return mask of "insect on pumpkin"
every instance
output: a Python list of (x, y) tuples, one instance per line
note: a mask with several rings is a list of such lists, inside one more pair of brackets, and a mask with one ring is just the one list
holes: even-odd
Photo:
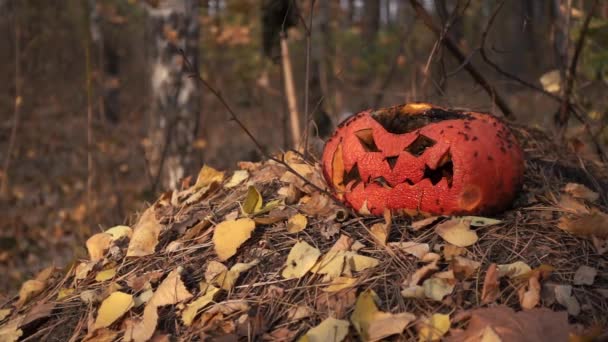
[(522, 183), (524, 167), (522, 150), (510, 130), (498, 119), (488, 114), (464, 111), (450, 110), (423, 103), (412, 103), (373, 111), (369, 110), (356, 114), (339, 125), (335, 133), (326, 143), (322, 159), (324, 176), (338, 198), (351, 206), (361, 214), (381, 215), (385, 209), (412, 215), (419, 213), (438, 214), (489, 214), (504, 210), (510, 205)]

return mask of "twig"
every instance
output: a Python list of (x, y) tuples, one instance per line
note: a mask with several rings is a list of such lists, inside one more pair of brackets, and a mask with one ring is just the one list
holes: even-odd
[(576, 76), (576, 71), (579, 57), (583, 48), (591, 19), (595, 13), (599, 0), (595, 0), (592, 5), (584, 21), (581, 32), (576, 44), (575, 51), (566, 76), (564, 91), (559, 111), (555, 117), (555, 122), (557, 126), (559, 138), (563, 138), (565, 131), (565, 127), (568, 121), (571, 110), (570, 101), (574, 80)]
[(304, 139), (304, 147), (303, 145), (304, 157), (306, 158), (308, 154), (308, 150), (309, 128), (311, 120), (311, 114), (309, 111), (309, 96), (310, 74), (311, 45), (312, 31), (313, 11), (315, 3), (315, 0), (311, 0), (310, 3), (309, 20), (309, 24), (306, 30), (306, 54), (305, 77), (304, 107), (305, 118)]
[(283, 72), (285, 92), (286, 92), (286, 97), (290, 119), (291, 132), (292, 138), (292, 145), (294, 149), (298, 149), (301, 140), (299, 115), (296, 102), (292, 68), (289, 53), (287, 38), (285, 33), (281, 33), (280, 41), (281, 53), (281, 61)]
[(182, 54), (186, 68), (191, 71), (190, 77), (194, 78), (205, 86), (220, 102), (230, 115), (230, 119), (235, 122), (250, 139), (258, 149), (263, 156), (283, 166), (291, 173), (302, 180), (306, 184), (323, 194), (327, 196), (339, 206), (351, 213), (353, 212), (341, 202), (336, 199), (332, 194), (316, 185), (304, 176), (299, 173), (286, 162), (282, 158), (280, 159), (270, 154), (263, 146), (253, 135), (226, 101), (219, 91), (217, 90), (204, 79), (193, 65), (189, 61), (183, 50), (180, 49), (180, 53)]
[(487, 23), (482, 34), (482, 38), (481, 42), (480, 53), (484, 61), (493, 68), (496, 72), (525, 86), (553, 99), (553, 100), (560, 101), (561, 99), (560, 97), (547, 91), (540, 87), (521, 78), (516, 75), (510, 73), (502, 68), (492, 60), (489, 57), (486, 52), (485, 47), (487, 39), (488, 34), (498, 14), (502, 8), (506, 1), (507, 0), (502, 0), (494, 10)]
[[(464, 67), (471, 76), (486, 92), (492, 99), (495, 104), (499, 107), (505, 117), (511, 119), (515, 119), (512, 111), (504, 99), (500, 96), (496, 90), (471, 63), (467, 63)], [(411, 5), (418, 15), (423, 21), (425, 25), (439, 37), (441, 37), (442, 32), (440, 28), (436, 26), (431, 16), (423, 6), (416, 0), (410, 0)], [(459, 64), (463, 64), (466, 60), (466, 55), (462, 52), (454, 41), (449, 36), (445, 36), (442, 41), (443, 43), (454, 56), (457, 60)]]
[(4, 163), (4, 174), (0, 188), (0, 196), (8, 195), (9, 185), (9, 169), (11, 160), (11, 156), (15, 147), (17, 134), (17, 130), (20, 119), (22, 102), (21, 89), (21, 69), (20, 65), (21, 53), (21, 48), (20, 44), (21, 38), (21, 29), (19, 17), (17, 10), (17, 6), (15, 6), (15, 65), (15, 93), (14, 102), (13, 125), (12, 125), (9, 143)]

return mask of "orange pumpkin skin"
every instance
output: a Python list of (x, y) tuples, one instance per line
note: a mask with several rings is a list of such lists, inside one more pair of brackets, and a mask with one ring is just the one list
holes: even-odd
[(335, 133), (326, 143), (322, 159), (324, 177), (338, 198), (351, 206), (361, 214), (380, 215), (387, 209), (412, 215), (420, 213), (451, 215), (456, 214), (491, 214), (505, 209), (510, 205), (522, 183), (524, 167), (522, 150), (510, 130), (498, 119), (487, 114), (472, 112), (449, 110), (423, 103), (414, 103), (373, 111), (369, 110), (356, 114), (339, 125)]

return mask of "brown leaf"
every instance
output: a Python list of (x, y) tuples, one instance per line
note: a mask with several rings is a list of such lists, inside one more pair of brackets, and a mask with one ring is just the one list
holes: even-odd
[(493, 302), (498, 298), (500, 294), (498, 272), (497, 264), (493, 263), (488, 266), (484, 280), (481, 299), (483, 304), (487, 304)]
[(568, 323), (567, 314), (564, 312), (554, 312), (545, 308), (537, 308), (530, 310), (515, 313), (511, 308), (502, 305), (497, 307), (476, 309), (472, 311), (471, 319), (465, 331), (452, 333), (451, 336), (445, 339), (446, 342), (473, 341), (482, 341), (481, 337), (484, 335), (484, 331), (488, 326), (503, 341), (566, 341), (568, 338), (570, 327)]
[(596, 201), (599, 197), (599, 194), (593, 191), (587, 187), (581, 184), (575, 183), (568, 183), (564, 188), (564, 192), (565, 192), (576, 198), (580, 198), (592, 202)]
[(604, 239), (608, 238), (608, 214), (602, 212), (597, 210), (595, 210), (588, 214), (580, 215), (571, 218), (567, 216), (562, 216), (557, 226), (561, 229), (576, 235), (585, 236), (596, 236), (597, 238)]

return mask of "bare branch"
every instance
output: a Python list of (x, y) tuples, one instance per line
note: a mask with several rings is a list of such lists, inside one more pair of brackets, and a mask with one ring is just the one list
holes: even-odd
[[(464, 64), (464, 67), (471, 76), (486, 92), (492, 99), (495, 104), (499, 107), (505, 117), (511, 119), (515, 119), (512, 111), (504, 99), (500, 96), (496, 90), (471, 63), (465, 63), (467, 58), (454, 41), (448, 36), (444, 36), (441, 41), (455, 57), (459, 64)], [(410, 4), (427, 27), (439, 37), (442, 37), (442, 31), (433, 21), (432, 17), (422, 5), (416, 0), (410, 0)]]
[(263, 156), (281, 165), (286, 168), (286, 170), (302, 180), (305, 184), (310, 186), (321, 193), (327, 196), (339, 206), (343, 208), (352, 214), (352, 211), (341, 202), (336, 199), (331, 193), (310, 182), (307, 178), (296, 171), (286, 162), (282, 158), (280, 159), (270, 154), (263, 146), (253, 135), (226, 101), (219, 91), (217, 90), (203, 78), (201, 77), (197, 68), (190, 63), (184, 51), (180, 49), (180, 53), (184, 59), (185, 67), (192, 72), (190, 76), (205, 86), (220, 102), (230, 115), (230, 119), (235, 122), (246, 134), (258, 149)]

